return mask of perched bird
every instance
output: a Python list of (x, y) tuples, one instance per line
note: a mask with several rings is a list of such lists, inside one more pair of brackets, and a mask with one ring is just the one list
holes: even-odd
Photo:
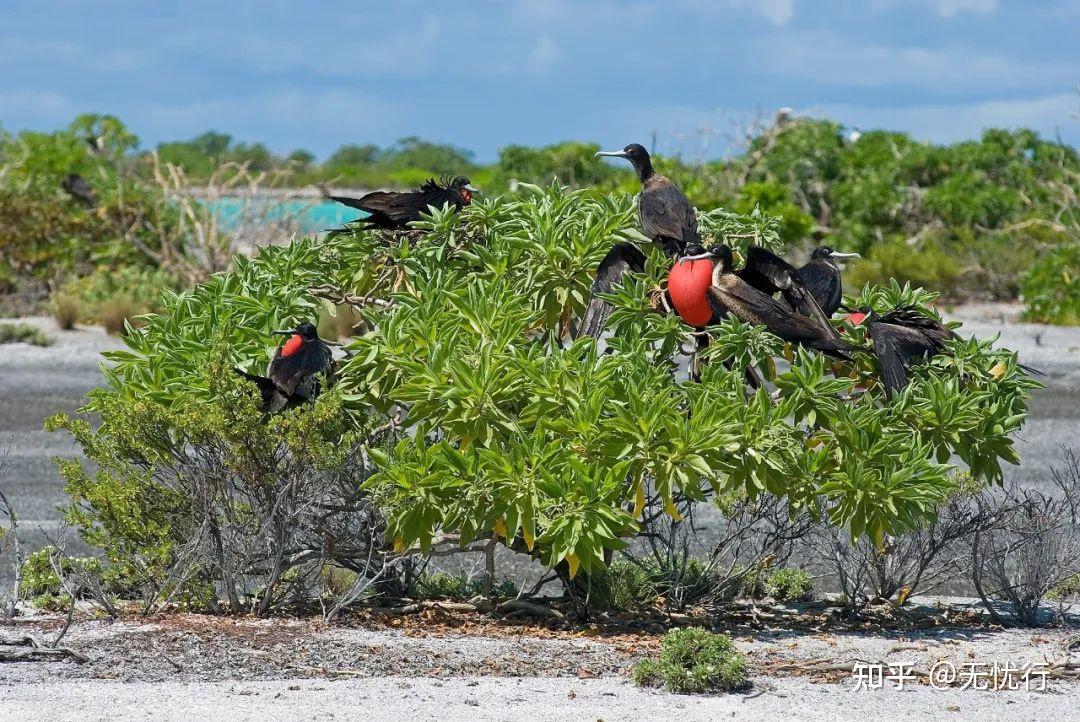
[[(890, 398), (908, 385), (907, 368), (911, 361), (932, 356), (942, 351), (947, 341), (960, 338), (954, 331), (935, 319), (925, 315), (913, 306), (902, 306), (880, 315), (870, 308), (866, 307), (852, 310), (845, 318), (853, 325), (864, 325), (873, 344), (874, 354), (879, 360), (886, 394)], [(1030, 374), (1045, 375), (1040, 371), (1020, 364), (1021, 369)]]
[(643, 234), (661, 247), (671, 258), (684, 255), (688, 246), (700, 243), (696, 212), (684, 194), (673, 181), (654, 171), (649, 153), (642, 145), (634, 143), (618, 151), (601, 151), (596, 153), (596, 157), (614, 157), (625, 158), (631, 162), (642, 184), (642, 190), (638, 200), (638, 211), (639, 221)]
[(69, 173), (61, 182), (61, 187), (70, 197), (79, 202), (88, 208), (94, 208), (97, 202), (96, 195), (91, 185), (81, 175), (74, 173)]
[(334, 362), (329, 346), (319, 338), (316, 327), (311, 322), (303, 322), (294, 329), (275, 331), (271, 333), (291, 336), (284, 345), (278, 348), (269, 365), (266, 377), (251, 374), (239, 369), (235, 369), (239, 374), (256, 385), (261, 393), (263, 408), (270, 412), (276, 412), (315, 399), (321, 391), (320, 376), (324, 376), (328, 385), (333, 383)]
[(368, 216), (356, 222), (380, 228), (397, 229), (406, 228), (409, 222), (419, 220), (422, 213), (427, 212), (429, 206), (440, 208), (448, 204), (458, 210), (471, 203), (473, 194), (479, 191), (471, 185), (468, 178), (458, 176), (451, 179), (436, 180), (431, 178), (417, 190), (404, 192), (378, 191), (356, 198), (331, 195), (325, 188), (321, 188), (324, 197), (350, 207), (367, 212)]
[[(811, 318), (834, 337), (839, 338), (838, 334), (828, 321), (832, 313), (825, 311), (821, 305), (821, 299), (806, 286), (800, 274), (801, 269), (797, 269), (780, 257), (761, 247), (749, 246), (744, 268), (735, 273), (744, 281), (757, 290), (769, 296), (779, 293), (788, 306), (799, 314)], [(837, 268), (837, 284), (839, 284), (839, 272)]]
[(812, 294), (826, 316), (830, 317), (838, 310), (842, 303), (843, 295), (841, 272), (834, 259), (861, 258), (859, 253), (844, 253), (836, 251), (826, 246), (822, 246), (813, 250), (809, 262), (798, 269), (796, 274), (803, 287)]
[[(648, 151), (639, 144), (631, 144), (619, 151), (599, 151), (595, 157), (617, 157), (630, 160), (642, 184), (642, 190), (638, 200), (638, 218), (643, 234), (661, 247), (668, 256), (677, 257), (684, 255), (687, 249), (700, 243), (695, 209), (675, 183), (654, 171)], [(611, 305), (599, 298), (599, 294), (608, 293), (627, 271), (644, 271), (645, 255), (630, 243), (618, 243), (603, 259), (597, 271), (591, 290), (591, 298), (581, 324), (582, 333), (599, 338), (612, 311)]]
[[(744, 322), (765, 326), (769, 331), (787, 342), (801, 345), (840, 359), (849, 360), (848, 352), (853, 347), (839, 337), (828, 321), (822, 322), (819, 316), (804, 315), (792, 310), (776, 299), (751, 285), (734, 271), (732, 250), (725, 245), (719, 245), (702, 254), (684, 258), (677, 263), (707, 260), (713, 263), (711, 283), (704, 291), (706, 299), (713, 312), (712, 323), (729, 314)], [(810, 296), (809, 302), (814, 303)]]

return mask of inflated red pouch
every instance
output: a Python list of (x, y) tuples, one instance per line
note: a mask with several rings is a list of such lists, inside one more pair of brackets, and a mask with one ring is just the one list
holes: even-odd
[(711, 286), (714, 262), (708, 259), (687, 261), (677, 261), (668, 274), (668, 294), (676, 311), (685, 323), (695, 327), (705, 326), (711, 321), (713, 313), (706, 296), (706, 291)]

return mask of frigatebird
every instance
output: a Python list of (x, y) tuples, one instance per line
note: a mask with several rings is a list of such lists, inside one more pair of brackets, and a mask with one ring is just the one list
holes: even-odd
[[(772, 333), (788, 342), (804, 346), (843, 360), (851, 360), (847, 353), (853, 349), (851, 345), (839, 338), (830, 324), (821, 322), (818, 317), (795, 312), (773, 297), (751, 285), (735, 272), (732, 251), (727, 245), (718, 245), (699, 255), (685, 257), (676, 263), (691, 263), (701, 260), (712, 261), (711, 284), (703, 290), (707, 302), (713, 313), (712, 323), (730, 314), (744, 322), (764, 326)], [(809, 296), (809, 302), (814, 304), (813, 298)], [(672, 296), (678, 310), (676, 299)], [(700, 289), (700, 283), (694, 286)]]
[(334, 362), (330, 348), (318, 335), (315, 325), (309, 322), (303, 322), (293, 329), (275, 331), (271, 333), (290, 336), (289, 340), (276, 351), (265, 377), (252, 374), (236, 368), (237, 373), (255, 384), (260, 391), (264, 411), (275, 412), (316, 399), (321, 390), (322, 376), (328, 385), (333, 383)]
[[(759, 246), (750, 246), (747, 250), (745, 266), (736, 273), (741, 279), (754, 288), (769, 296), (779, 293), (788, 306), (799, 314), (811, 318), (824, 330), (834, 337), (840, 337), (829, 322), (831, 312), (826, 312), (820, 304), (822, 300), (805, 285), (800, 274), (801, 269), (797, 269), (780, 257)], [(837, 268), (837, 283), (839, 283), (839, 272)]]
[(409, 222), (419, 220), (422, 213), (427, 212), (429, 207), (441, 208), (448, 204), (459, 210), (471, 202), (473, 194), (479, 192), (466, 177), (458, 176), (449, 179), (430, 179), (417, 190), (404, 192), (376, 191), (357, 198), (331, 195), (325, 188), (320, 188), (325, 198), (367, 212), (369, 216), (359, 219), (356, 223), (384, 229), (404, 229)]
[(61, 187), (70, 197), (79, 202), (88, 208), (94, 208), (97, 202), (96, 195), (91, 185), (80, 175), (76, 173), (69, 173), (61, 182)]
[[(853, 325), (864, 325), (881, 367), (882, 377), (888, 399), (906, 387), (908, 382), (907, 369), (910, 362), (916, 359), (930, 357), (942, 351), (947, 341), (961, 338), (955, 332), (939, 321), (923, 314), (915, 306), (901, 306), (880, 315), (869, 306), (853, 310), (845, 318)], [(1029, 374), (1045, 375), (1039, 370), (1023, 365), (1018, 366)]]
[(844, 253), (836, 251), (826, 245), (813, 250), (809, 262), (798, 269), (796, 274), (803, 287), (811, 293), (827, 317), (831, 317), (841, 306), (843, 297), (842, 282), (840, 269), (834, 259), (853, 258), (862, 258), (859, 253)]
[[(634, 143), (618, 151), (598, 151), (595, 157), (616, 157), (630, 160), (642, 184), (642, 190), (638, 200), (638, 218), (643, 234), (663, 249), (669, 257), (680, 257), (686, 253), (687, 248), (700, 243), (695, 210), (683, 193), (673, 181), (654, 171), (649, 153), (642, 145)], [(609, 293), (627, 271), (644, 271), (645, 255), (636, 247), (626, 242), (617, 244), (605, 257), (598, 268), (591, 290), (591, 298), (582, 321), (582, 332), (594, 338), (599, 338), (612, 311), (612, 307), (598, 296), (603, 293)]]
[(675, 257), (684, 255), (688, 246), (700, 243), (696, 212), (685, 195), (673, 181), (654, 171), (648, 151), (642, 145), (634, 143), (618, 151), (598, 151), (595, 157), (616, 157), (630, 160), (643, 187), (638, 200), (638, 216), (643, 234), (662, 248), (668, 256)]

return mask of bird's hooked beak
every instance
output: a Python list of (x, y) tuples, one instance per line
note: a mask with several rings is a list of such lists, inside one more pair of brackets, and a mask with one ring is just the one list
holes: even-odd
[(626, 158), (628, 157), (627, 153), (623, 150), (617, 151), (599, 151), (595, 153), (594, 157), (607, 157)]
[(475, 187), (470, 184), (466, 184), (463, 188), (473, 194), (482, 194), (481, 190)]
[(288, 329), (286, 330), (276, 330), (269, 332), (273, 335), (284, 335), (289, 336), (293, 335), (297, 333), (297, 329)]
[(835, 259), (856, 258), (861, 258), (861, 254), (857, 252), (853, 252), (847, 253), (837, 251), (833, 251), (830, 253), (830, 257)]
[(710, 251), (706, 251), (698, 254), (682, 256), (679, 260), (679, 262), (694, 261), (699, 260), (714, 259), (717, 257)]

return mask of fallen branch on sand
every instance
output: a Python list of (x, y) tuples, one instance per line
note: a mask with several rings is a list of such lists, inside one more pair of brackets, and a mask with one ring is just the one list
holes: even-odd
[(90, 662), (87, 657), (69, 648), (63, 647), (42, 647), (34, 638), (27, 636), (19, 637), (0, 637), (0, 662), (44, 661), (70, 659), (80, 664)]

